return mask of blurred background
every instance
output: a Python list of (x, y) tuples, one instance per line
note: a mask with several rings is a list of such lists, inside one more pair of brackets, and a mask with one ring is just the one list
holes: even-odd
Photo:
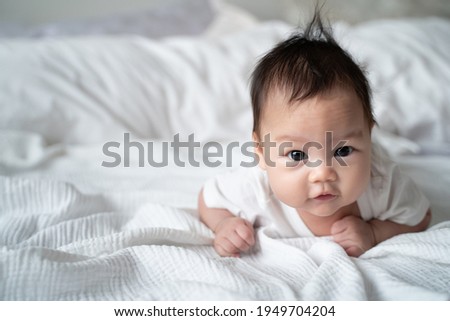
[[(25, 26), (29, 28), (55, 22), (73, 21), (77, 19), (83, 19), (104, 18), (108, 16), (160, 7), (175, 7), (185, 0), (79, 0), (75, 1), (63, 0), (0, 0), (0, 25), (2, 29), (17, 30), (21, 27)], [(356, 23), (372, 19), (406, 17), (439, 16), (450, 17), (450, 0), (328, 0), (325, 4), (325, 11), (331, 20), (342, 20), (352, 23)], [(312, 9), (318, 1), (313, 0), (220, 0), (212, 2), (221, 4), (226, 3), (245, 10), (260, 20), (279, 19), (296, 25), (305, 16), (309, 16)], [(202, 0), (190, 0), (190, 2), (200, 1)]]

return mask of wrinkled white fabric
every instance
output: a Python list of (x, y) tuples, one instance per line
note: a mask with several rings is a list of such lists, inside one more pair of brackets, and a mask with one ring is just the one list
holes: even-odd
[[(196, 197), (204, 181), (227, 168), (177, 167), (172, 161), (164, 168), (139, 167), (135, 153), (130, 167), (105, 168), (100, 165), (104, 158), (101, 145), (53, 147), (42, 147), (39, 140), (25, 137), (20, 145), (28, 146), (29, 153), (25, 155), (11, 145), (3, 144), (10, 152), (0, 156), (4, 176), (0, 176), (0, 293), (1, 300), (182, 300), (241, 299), (264, 300), (332, 300), (450, 299), (448, 284), (450, 277), (450, 228), (446, 190), (450, 183), (450, 177), (430, 184), (417, 181), (432, 201), (432, 209), (442, 222), (423, 233), (400, 235), (380, 244), (357, 259), (349, 258), (342, 248), (327, 238), (299, 237), (279, 239), (270, 227), (257, 229), (257, 243), (254, 249), (240, 258), (220, 258), (212, 248), (213, 233), (198, 220), (196, 209)], [(409, 162), (405, 168), (408, 173), (421, 172), (435, 178), (440, 170), (450, 171), (450, 163), (442, 157), (434, 159), (434, 167), (426, 168), (422, 162)], [(179, 158), (187, 162), (187, 156), (184, 152)]]
[[(253, 299), (261, 300), (396, 299), (450, 299), (450, 235), (449, 214), (450, 164), (447, 151), (449, 144), (449, 21), (436, 19), (380, 21), (351, 27), (341, 26), (336, 29), (354, 56), (368, 64), (369, 75), (374, 84), (375, 111), (381, 128), (377, 138), (431, 201), (434, 227), (423, 233), (400, 235), (380, 244), (357, 259), (349, 258), (339, 246), (328, 239), (315, 237), (278, 239), (268, 227), (257, 230), (257, 247), (239, 259), (218, 257), (211, 246), (213, 235), (197, 218), (196, 203), (198, 191), (207, 179), (226, 169), (224, 164), (218, 168), (205, 166), (200, 149), (193, 154), (201, 166), (176, 166), (172, 150), (166, 167), (151, 167), (136, 147), (130, 149), (130, 167), (124, 167), (124, 133), (130, 133), (133, 141), (152, 142), (154, 155), (160, 158), (164, 141), (169, 143), (177, 132), (185, 139), (192, 132), (201, 143), (216, 140), (224, 147), (230, 146), (230, 139), (242, 142), (250, 139), (251, 115), (247, 84), (250, 72), (257, 58), (293, 30), (285, 24), (263, 24), (219, 37), (174, 38), (157, 41), (138, 37), (89, 37), (49, 39), (41, 41), (21, 40), (0, 40), (0, 255), (0, 300), (174, 300)], [(112, 160), (103, 151), (104, 144), (113, 140), (121, 144), (115, 150), (121, 159), (120, 165), (112, 168), (101, 165)], [(233, 168), (239, 165), (239, 148), (231, 151)], [(184, 149), (177, 156), (187, 163), (189, 153)]]

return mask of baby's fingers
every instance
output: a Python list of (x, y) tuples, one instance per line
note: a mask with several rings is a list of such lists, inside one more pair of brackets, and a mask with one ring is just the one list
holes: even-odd
[(346, 216), (341, 219), (337, 221), (331, 226), (331, 230), (330, 231), (332, 235), (334, 235), (345, 232), (350, 229), (351, 230), (352, 230), (360, 223), (361, 219), (354, 216), (348, 215), (350, 216)]
[(248, 245), (247, 249), (255, 244), (254, 231), (252, 225), (248, 222), (247, 221), (245, 225), (241, 225), (236, 228), (236, 234)]
[(227, 238), (232, 243), (234, 247), (238, 249), (239, 253), (241, 251), (247, 251), (250, 247), (251, 245), (236, 232), (235, 232)]
[(365, 252), (365, 251), (361, 243), (354, 239), (350, 238), (347, 236), (341, 233), (336, 236), (333, 236), (335, 242), (339, 244), (345, 251), (349, 256), (358, 257)]
[(230, 256), (239, 257), (239, 249), (238, 249), (227, 239), (223, 239), (219, 241), (215, 239), (214, 246), (214, 247), (217, 253), (221, 256)]
[(356, 244), (351, 244), (345, 245), (341, 244), (341, 245), (344, 249), (344, 250), (347, 254), (349, 256), (357, 257), (364, 253), (364, 251), (361, 247)]
[(358, 257), (365, 252), (364, 251), (364, 250), (359, 247), (355, 245), (351, 245), (353, 246), (345, 247), (344, 248), (345, 252), (346, 250), (347, 255), (354, 257)]
[(214, 245), (219, 255), (224, 256), (237, 256), (241, 251), (247, 251), (251, 246), (234, 231), (232, 234), (226, 237), (222, 237), (216, 238)]
[(250, 247), (254, 245), (255, 241), (253, 228), (250, 222), (240, 219), (229, 220), (228, 224), (224, 224), (220, 230), (216, 233), (216, 237), (214, 241), (214, 246), (219, 255), (224, 256), (231, 256), (238, 257), (240, 252), (247, 251)]

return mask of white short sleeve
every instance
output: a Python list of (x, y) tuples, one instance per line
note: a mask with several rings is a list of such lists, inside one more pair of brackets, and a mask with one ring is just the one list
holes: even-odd
[(203, 188), (203, 195), (205, 203), (208, 207), (223, 208), (227, 209), (235, 215), (246, 219), (257, 227), (269, 227), (273, 234), (280, 237), (313, 236), (311, 232), (302, 221), (295, 209), (288, 206), (280, 202), (274, 195), (269, 185), (267, 174), (258, 167), (253, 168), (243, 168), (233, 171), (227, 172), (213, 178), (206, 182)]
[(363, 219), (368, 220), (375, 218), (381, 220), (389, 220), (401, 224), (413, 226), (421, 222), (430, 206), (429, 202), (413, 181), (409, 177), (402, 173), (400, 169), (394, 162), (390, 160), (382, 149), (378, 146), (373, 150), (372, 165), (372, 177), (367, 191), (361, 197), (358, 202)]
[(267, 191), (268, 185), (265, 181), (265, 176), (259, 168), (241, 168), (241, 169), (225, 172), (209, 180), (204, 184), (203, 191), (203, 196), (206, 206), (213, 208), (225, 208), (235, 215), (246, 219), (254, 223), (257, 215), (264, 211), (268, 199), (269, 191)]

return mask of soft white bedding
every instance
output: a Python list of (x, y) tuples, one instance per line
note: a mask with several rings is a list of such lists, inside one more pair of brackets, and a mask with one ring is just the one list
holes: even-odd
[[(1, 251), (3, 273), (2, 298), (10, 300), (23, 299), (50, 300), (213, 300), (231, 299), (268, 300), (316, 300), (416, 299), (434, 300), (449, 299), (449, 274), (450, 222), (444, 222), (423, 233), (399, 236), (381, 244), (358, 259), (350, 259), (339, 246), (325, 238), (273, 239), (269, 230), (258, 230), (258, 247), (240, 259), (218, 258), (211, 246), (212, 233), (201, 224), (193, 212), (155, 203), (154, 195), (147, 197), (144, 192), (114, 192), (98, 194), (82, 194), (72, 184), (19, 178), (2, 180), (2, 188), (15, 195), (3, 209), (17, 217), (3, 220), (7, 246)], [(54, 199), (45, 203), (41, 196), (52, 195)], [(26, 205), (20, 195), (27, 198)]]
[[(273, 239), (269, 228), (258, 230), (257, 248), (238, 259), (217, 257), (211, 245), (213, 234), (196, 218), (196, 197), (203, 181), (227, 167), (211, 168), (203, 165), (200, 147), (194, 155), (202, 166), (176, 167), (172, 152), (167, 167), (138, 166), (137, 148), (132, 150), (130, 167), (105, 168), (101, 162), (112, 160), (103, 154), (102, 145), (112, 139), (123, 144), (123, 133), (130, 132), (133, 141), (154, 142), (154, 153), (159, 154), (164, 141), (171, 141), (177, 132), (185, 141), (192, 132), (201, 143), (216, 140), (226, 147), (231, 140), (242, 142), (250, 139), (251, 115), (247, 84), (250, 71), (257, 57), (292, 31), (292, 27), (279, 23), (259, 24), (241, 31), (219, 36), (210, 33), (194, 38), (169, 38), (157, 41), (139, 37), (85, 37), (42, 40), (2, 40), (0, 44), (0, 168), (0, 300), (205, 300), (220, 299), (281, 300), (378, 300), (411, 299), (450, 300), (450, 156), (450, 90), (450, 21), (431, 18), (415, 20), (373, 22), (357, 26), (335, 25), (338, 36), (360, 62), (365, 63), (374, 86), (374, 104), (380, 127), (374, 135), (413, 178), (430, 199), (434, 214), (433, 225), (427, 232), (397, 236), (380, 244), (357, 259), (348, 257), (342, 249), (327, 238)], [(241, 156), (235, 148), (232, 166), (238, 166)], [(187, 161), (188, 151), (182, 148), (180, 158)]]
[[(21, 38), (25, 37), (38, 38), (51, 38), (57, 36), (113, 35), (135, 34), (155, 38), (159, 38), (174, 35), (196, 35), (203, 32), (206, 27), (212, 22), (218, 13), (216, 0), (197, 0), (193, 1), (179, 0), (172, 0), (168, 2), (162, 2), (158, 5), (152, 5), (148, 2), (146, 8), (136, 9), (133, 4), (126, 6), (125, 12), (113, 14), (104, 14), (110, 11), (114, 12), (114, 6), (106, 7), (102, 4), (93, 2), (91, 7), (92, 11), (88, 18), (76, 18), (78, 13), (74, 13), (72, 18), (38, 24), (28, 24), (23, 22), (26, 18), (19, 22), (13, 22), (0, 20), (0, 38)], [(95, 9), (104, 9), (100, 15)], [(50, 11), (61, 9), (61, 7), (57, 6)], [(14, 11), (6, 6), (4, 10)], [(42, 3), (41, 7), (45, 7), (48, 3)], [(62, 6), (65, 9), (71, 8)]]

